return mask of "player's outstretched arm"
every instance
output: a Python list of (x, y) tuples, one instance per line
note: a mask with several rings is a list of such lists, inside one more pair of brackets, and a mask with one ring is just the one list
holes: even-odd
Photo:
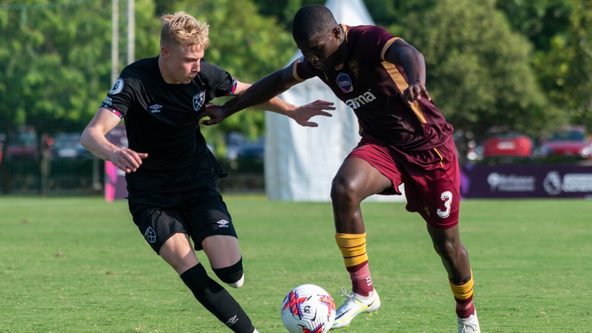
[(81, 136), (81, 145), (94, 155), (105, 160), (109, 160), (117, 167), (127, 173), (136, 171), (142, 163), (142, 159), (148, 157), (148, 153), (139, 153), (127, 148), (118, 147), (107, 140), (106, 134), (119, 124), (120, 118), (108, 109), (101, 108), (85, 128)]
[(330, 117), (333, 115), (325, 110), (335, 110), (334, 103), (322, 100), (316, 100), (316, 101), (303, 105), (295, 107), (293, 112), (287, 113), (281, 113), (288, 116), (293, 119), (302, 126), (307, 127), (318, 127), (317, 123), (310, 120), (312, 117), (320, 115)]
[(403, 98), (408, 102), (415, 102), (423, 98), (431, 99), (426, 87), (426, 69), (424, 57), (416, 48), (401, 39), (397, 39), (389, 48), (384, 55), (385, 60), (389, 61), (389, 62), (402, 65), (406, 73), (409, 86), (403, 93)]
[(334, 110), (333, 103), (325, 101), (318, 100), (308, 104), (300, 106), (295, 106), (283, 100), (276, 96), (288, 89), (292, 86), (300, 82), (294, 79), (290, 68), (284, 68), (271, 74), (251, 85), (247, 83), (238, 82), (236, 92), (238, 96), (221, 106), (213, 105), (208, 106), (202, 116), (210, 118), (202, 122), (204, 125), (213, 125), (218, 123), (227, 117), (241, 110), (252, 106), (285, 115), (293, 119), (302, 126), (315, 127), (319, 125), (309, 120), (313, 117), (318, 115), (327, 116), (332, 116), (326, 110)]

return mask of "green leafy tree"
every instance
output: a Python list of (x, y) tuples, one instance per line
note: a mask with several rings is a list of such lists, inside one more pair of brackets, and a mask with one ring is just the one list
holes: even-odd
[[(33, 126), (40, 132), (52, 132), (64, 130), (81, 130), (96, 110), (111, 85), (111, 59), (110, 55), (111, 25), (111, 7), (96, 1), (33, 1), (0, 7), (0, 30), (3, 37), (0, 41), (0, 67), (6, 69), (0, 79), (0, 99), (4, 102), (0, 112), (1, 126), (6, 130), (15, 126), (27, 124)], [(138, 54), (144, 54), (146, 49), (157, 50), (153, 39), (145, 38), (146, 34), (154, 24), (152, 2), (145, 0), (136, 1), (137, 43)]]
[(504, 11), (513, 29), (525, 35), (532, 43), (534, 47), (534, 55), (531, 62), (540, 84), (550, 102), (560, 111), (565, 122), (587, 125), (588, 129), (592, 131), (591, 100), (592, 80), (590, 75), (591, 71), (592, 55), (590, 31), (592, 27), (592, 3), (588, 0), (542, 0), (538, 1), (498, 0), (497, 7)]
[(542, 58), (541, 64), (557, 66), (562, 70), (555, 75), (555, 84), (550, 91), (554, 103), (561, 107), (563, 113), (571, 124), (582, 124), (592, 131), (592, 36), (590, 32), (592, 28), (592, 3), (588, 0), (575, 0), (572, 2), (574, 7), (570, 17), (570, 24), (569, 29), (566, 33), (554, 36), (554, 47), (546, 54)]
[(548, 107), (545, 96), (541, 92), (530, 66), (529, 58), (531, 50), (528, 40), (512, 31), (503, 14), (495, 9), (493, 0), (476, 2), (468, 0), (443, 0), (421, 12), (412, 12), (402, 18), (399, 23), (391, 27), (393, 33), (401, 35), (419, 49), (425, 56), (428, 68), (428, 88), (434, 98), (457, 128), (472, 130), (476, 133), (485, 133), (489, 127), (499, 125), (509, 125), (515, 129), (533, 134), (545, 127), (557, 117), (556, 110)]
[(284, 30), (291, 31), (291, 28), (294, 15), (299, 8), (304, 5), (324, 3), (323, 1), (313, 0), (252, 0), (257, 5), (259, 13), (265, 16), (275, 17)]
[(567, 92), (572, 92), (571, 96), (574, 98), (570, 99), (575, 102), (572, 106), (574, 111), (571, 118), (573, 122), (587, 125), (588, 129), (592, 131), (592, 25), (592, 2), (588, 0), (579, 0), (574, 2), (576, 3), (576, 9), (573, 14), (571, 27), (573, 39), (572, 43), (575, 49), (573, 61), (570, 64), (570, 68), (568, 72), (568, 84), (566, 88)]

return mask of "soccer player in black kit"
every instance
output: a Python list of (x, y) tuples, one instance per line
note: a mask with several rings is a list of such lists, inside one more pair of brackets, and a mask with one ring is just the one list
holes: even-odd
[[(208, 102), (215, 97), (239, 95), (250, 85), (239, 81), (225, 71), (203, 60), (205, 50), (209, 44), (208, 25), (183, 12), (162, 16), (159, 56), (140, 60), (125, 67), (96, 114), (84, 130), (81, 141), (84, 147), (100, 158), (111, 161), (116, 167), (126, 172), (129, 208), (134, 222), (147, 242), (180, 276), (197, 300), (232, 331), (244, 333), (257, 332), (248, 316), (232, 296), (219, 284), (209, 277), (192, 248), (205, 251), (212, 270), (220, 280), (235, 288), (242, 286), (244, 279), (242, 260), (233, 221), (217, 188), (217, 180), (221, 173), (219, 165), (207, 147), (199, 128), (199, 121)], [(316, 101), (298, 108), (276, 97), (263, 103), (265, 108), (291, 117), (303, 126), (318, 126), (310, 118), (317, 115), (331, 115), (325, 111), (333, 109), (330, 102)], [(104, 136), (124, 118), (129, 143), (127, 148), (113, 145)]]
[(204, 124), (214, 124), (244, 108), (268, 99), (307, 79), (317, 77), (330, 87), (337, 97), (353, 109), (359, 121), (361, 140), (344, 161), (332, 182), (331, 195), (336, 233), (335, 238), (351, 280), (352, 291), (337, 311), (333, 328), (346, 327), (358, 314), (375, 311), (382, 305), (371, 278), (367, 251), (365, 226), (360, 206), (361, 201), (372, 194), (400, 194), (399, 185), (404, 184), (408, 211), (419, 213), (424, 220), (433, 245), (445, 268), (456, 305), (458, 333), (479, 333), (480, 327), (473, 301), (473, 277), (466, 249), (460, 240), (459, 221), (460, 180), (456, 151), (452, 137), (453, 127), (432, 101), (425, 86), (426, 71), (423, 56), (412, 45), (374, 25), (352, 26), (338, 24), (329, 9), (321, 5), (310, 5), (300, 9), (294, 17), (292, 33), (295, 41), (303, 56), (290, 65), (267, 76), (250, 87), (244, 94), (220, 107), (211, 105), (206, 112), (211, 119)]

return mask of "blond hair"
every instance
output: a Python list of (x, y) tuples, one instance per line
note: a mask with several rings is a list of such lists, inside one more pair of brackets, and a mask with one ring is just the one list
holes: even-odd
[(199, 47), (204, 49), (208, 47), (209, 43), (209, 25), (196, 19), (183, 11), (172, 14), (166, 14), (161, 17), (162, 22), (161, 37), (161, 46), (172, 42), (180, 46), (187, 46), (196, 45)]

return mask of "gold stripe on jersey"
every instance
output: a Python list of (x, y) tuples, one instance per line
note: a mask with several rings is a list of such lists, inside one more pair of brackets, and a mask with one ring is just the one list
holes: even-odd
[[(394, 82), (400, 93), (403, 93), (409, 86), (406, 80), (403, 75), (394, 64), (387, 61), (382, 61), (382, 65), (385, 69), (391, 78)], [(408, 104), (412, 110), (422, 124), (428, 123), (418, 103), (416, 102), (412, 102)]]
[(381, 54), (381, 60), (385, 60), (385, 55), (388, 49), (396, 40), (400, 39), (400, 37), (393, 37), (387, 41), (382, 49)]
[(440, 159), (440, 164), (443, 168), (444, 164), (443, 162), (444, 160), (443, 156), (440, 152), (438, 148), (433, 148), (433, 149), (436, 153)]
[(348, 36), (349, 28), (348, 26), (344, 24), (340, 24), (340, 25), (342, 28), (345, 36), (345, 40), (348, 41)]
[(297, 67), (299, 63), (302, 63), (302, 57), (293, 62), (292, 69), (292, 74), (295, 80), (299, 81), (300, 82), (305, 81), (298, 75), (297, 71)]

